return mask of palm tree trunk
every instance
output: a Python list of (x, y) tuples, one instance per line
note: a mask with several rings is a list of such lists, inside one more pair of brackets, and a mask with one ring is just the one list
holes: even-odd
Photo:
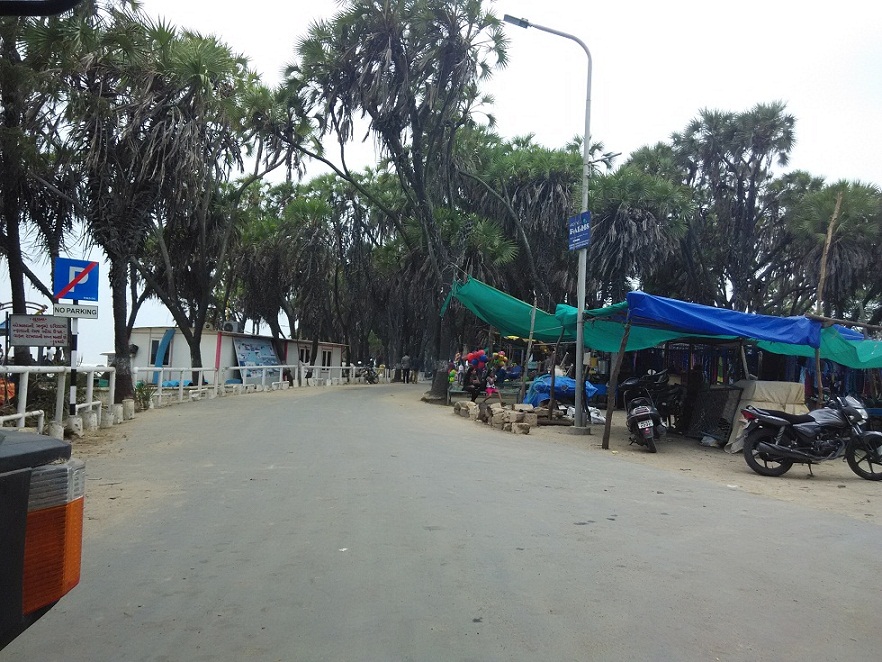
[(111, 259), (109, 273), (112, 297), (112, 304), (114, 327), (114, 344), (116, 376), (116, 388), (114, 402), (118, 404), (125, 399), (134, 398), (134, 387), (133, 383), (129, 337), (127, 298), (127, 262)]
[(839, 217), (843, 195), (842, 191), (837, 193), (835, 206), (827, 231), (821, 259), (816, 311), (816, 314), (823, 315), (823, 298), (827, 275), (827, 260), (830, 247), (832, 243), (832, 239), (836, 223)]

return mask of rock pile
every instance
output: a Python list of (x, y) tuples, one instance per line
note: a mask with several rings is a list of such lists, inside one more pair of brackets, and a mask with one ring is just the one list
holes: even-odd
[(478, 422), (488, 423), (491, 427), (516, 434), (529, 434), (531, 428), (538, 426), (538, 417), (532, 405), (526, 404), (516, 404), (507, 409), (502, 403), (480, 404), (466, 400), (454, 402), (454, 414), (462, 416)]

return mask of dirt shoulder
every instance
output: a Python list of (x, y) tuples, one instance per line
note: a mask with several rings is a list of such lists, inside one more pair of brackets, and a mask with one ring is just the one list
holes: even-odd
[[(730, 454), (721, 449), (702, 447), (697, 440), (673, 434), (658, 444), (659, 451), (653, 455), (637, 445), (630, 445), (623, 411), (614, 413), (608, 451), (602, 448), (604, 427), (600, 425), (591, 426), (591, 435), (574, 435), (570, 427), (542, 426), (531, 430), (531, 436), (546, 443), (564, 444), (581, 448), (588, 454), (604, 453), (624, 461), (644, 464), (723, 487), (799, 504), (827, 512), (840, 514), (882, 526), (882, 481), (867, 481), (854, 474), (842, 459), (813, 466), (795, 465), (786, 475), (776, 478), (759, 476), (747, 466), (741, 454)], [(478, 424), (454, 415), (450, 407), (432, 405), (438, 415), (462, 420), (462, 424)]]

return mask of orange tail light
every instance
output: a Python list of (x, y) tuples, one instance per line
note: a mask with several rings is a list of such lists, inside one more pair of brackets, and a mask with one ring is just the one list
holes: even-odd
[(33, 471), (25, 537), (25, 556), (22, 582), (23, 588), (22, 613), (27, 614), (57, 601), (79, 582), (80, 576), (83, 524), (85, 471), (84, 462), (74, 459), (63, 464), (43, 466)]

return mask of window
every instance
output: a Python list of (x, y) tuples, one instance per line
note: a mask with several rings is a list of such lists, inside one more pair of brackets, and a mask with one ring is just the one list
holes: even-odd
[(299, 359), (301, 363), (310, 364), (310, 352), (309, 348), (299, 348)]
[(326, 367), (331, 366), (331, 358), (332, 354), (331, 350), (321, 350), (321, 366)]
[[(151, 340), (150, 349), (150, 355), (149, 366), (156, 366), (156, 358), (161, 340), (155, 339)], [(161, 365), (164, 366), (169, 366), (171, 362), (170, 357), (172, 348), (171, 344), (169, 344)]]

